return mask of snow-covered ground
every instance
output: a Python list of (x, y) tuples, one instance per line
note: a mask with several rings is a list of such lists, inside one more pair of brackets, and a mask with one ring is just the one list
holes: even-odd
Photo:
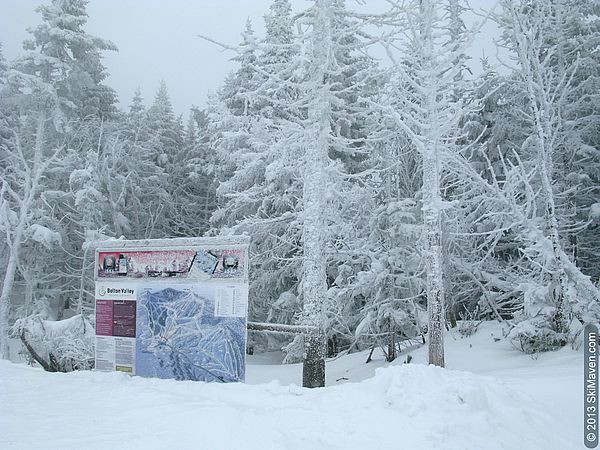
[(582, 429), (583, 353), (567, 349), (541, 355), (534, 359), (515, 350), (505, 340), (495, 341), (502, 333), (497, 324), (483, 324), (476, 335), (464, 340), (456, 334), (448, 334), (446, 340), (447, 370), (424, 365), (426, 348), (413, 350), (411, 364), (402, 364), (407, 355), (388, 365), (377, 352), (373, 361), (365, 365), (367, 354), (363, 352), (336, 359), (327, 363), (327, 388), (313, 390), (300, 388), (301, 365), (275, 365), (271, 354), (248, 357), (247, 384), (211, 384), (131, 377), (120, 373), (80, 372), (65, 374), (48, 373), (23, 365), (0, 361), (0, 448), (5, 449), (262, 449), (320, 449), (495, 450), (566, 450), (583, 448)]

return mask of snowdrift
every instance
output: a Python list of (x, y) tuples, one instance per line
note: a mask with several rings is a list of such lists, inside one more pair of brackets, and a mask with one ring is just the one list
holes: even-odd
[(573, 442), (564, 439), (547, 426), (554, 421), (535, 400), (513, 390), (496, 379), (463, 372), (416, 364), (392, 366), (377, 371), (375, 376), (365, 381), (312, 390), (274, 382), (259, 385), (203, 383), (130, 377), (121, 373), (79, 372), (65, 374), (44, 372), (30, 367), (0, 361), (0, 447), (4, 449), (99, 449), (116, 448), (139, 449), (310, 449), (384, 449), (505, 450), (526, 449), (562, 450), (573, 448)]

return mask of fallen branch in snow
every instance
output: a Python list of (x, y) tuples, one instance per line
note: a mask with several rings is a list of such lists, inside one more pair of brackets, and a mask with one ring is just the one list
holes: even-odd
[(27, 340), (25, 336), (25, 329), (23, 329), (20, 334), (20, 339), (23, 344), (28, 351), (31, 356), (37, 363), (41, 365), (44, 370), (48, 372), (56, 372), (58, 371), (55, 366), (55, 364), (52, 364), (54, 358), (49, 362), (40, 356)]

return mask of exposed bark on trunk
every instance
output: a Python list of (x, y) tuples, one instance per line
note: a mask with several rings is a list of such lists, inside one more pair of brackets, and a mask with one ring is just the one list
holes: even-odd
[(427, 253), (426, 257), (427, 273), (427, 293), (429, 324), (428, 328), (429, 352), (429, 363), (441, 367), (445, 367), (444, 350), (444, 292), (442, 278), (441, 251), (439, 228), (433, 224), (427, 224), (426, 229)]
[(325, 387), (325, 357), (326, 349), (325, 334), (318, 332), (304, 335), (304, 350), (303, 377), (302, 386), (310, 388)]
[(445, 364), (444, 357), (444, 294), (441, 239), (441, 221), (439, 207), (434, 204), (442, 201), (439, 195), (439, 175), (436, 161), (424, 157), (424, 203), (423, 207), (425, 211), (425, 256), (427, 272), (427, 282), (428, 326), (429, 363), (443, 368)]
[(397, 356), (396, 347), (395, 333), (391, 332), (388, 337), (388, 341), (387, 358), (386, 357), (387, 362), (391, 362), (395, 360)]

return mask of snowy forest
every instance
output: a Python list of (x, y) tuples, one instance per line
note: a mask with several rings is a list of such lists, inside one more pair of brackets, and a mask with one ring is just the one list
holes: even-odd
[[(503, 337), (528, 355), (580, 344), (584, 324), (600, 324), (600, 3), (596, 0), (501, 0), (495, 12), (473, 12), (464, 0), (389, 0), (386, 11), (370, 14), (356, 12), (345, 0), (315, 0), (294, 11), (289, 0), (274, 0), (264, 15), (264, 33), (258, 35), (249, 21), (235, 47), (206, 38), (237, 65), (201, 108), (193, 108), (186, 117), (176, 115), (164, 81), (152, 98), (120, 99), (108, 83), (103, 54), (119, 50), (112, 42), (86, 33), (86, 0), (50, 0), (38, 8), (39, 22), (31, 27), (21, 55), (9, 62), (0, 54), (0, 354), (5, 360), (20, 341), (52, 370), (89, 369), (93, 363), (94, 309), (94, 241), (116, 238), (135, 239), (248, 234), (251, 238), (249, 321), (315, 326), (326, 336), (328, 356), (380, 346), (391, 362), (404, 341), (428, 341), (431, 363), (444, 366), (444, 331), (461, 326), (466, 334), (482, 320), (501, 321), (511, 330)], [(507, 57), (499, 63), (468, 58), (467, 50), (475, 44), (483, 21), (494, 21), (502, 33), (497, 45)], [(303, 340), (249, 334), (254, 352), (283, 347), (285, 363), (302, 360)]]

